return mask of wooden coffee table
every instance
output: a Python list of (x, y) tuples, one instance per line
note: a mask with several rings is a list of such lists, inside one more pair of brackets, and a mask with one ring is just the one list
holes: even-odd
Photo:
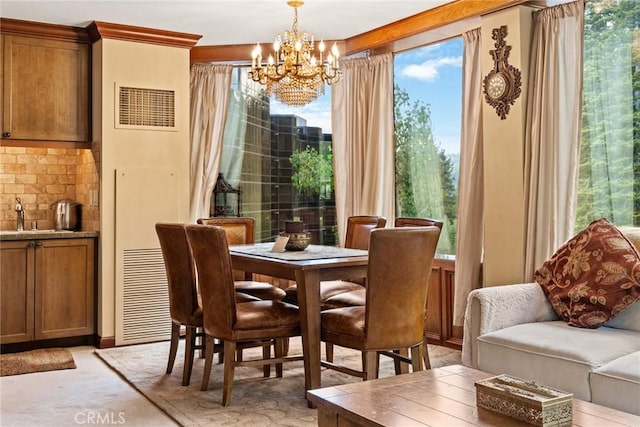
[[(518, 426), (529, 425), (520, 421), (477, 407), (474, 382), (496, 375), (457, 365), (369, 381), (354, 383), (307, 391), (307, 398), (318, 406), (318, 425), (322, 427), (331, 426), (400, 426), (404, 427), (419, 426)], [(640, 417), (573, 398), (573, 424), (577, 426), (640, 426)]]

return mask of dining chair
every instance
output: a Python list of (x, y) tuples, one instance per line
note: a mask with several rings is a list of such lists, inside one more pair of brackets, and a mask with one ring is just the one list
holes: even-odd
[[(385, 227), (387, 219), (381, 216), (367, 215), (360, 216), (350, 216), (347, 220), (347, 225), (344, 248), (368, 250), (369, 246), (369, 238), (372, 230)], [(320, 282), (320, 300), (321, 310), (331, 308), (326, 305), (326, 301), (333, 297), (344, 293), (363, 292), (365, 288), (364, 283), (357, 283), (352, 281), (342, 280), (332, 280)], [(293, 304), (298, 305), (297, 294), (297, 283), (285, 289), (286, 294), (285, 301)], [(326, 343), (325, 348), (325, 356), (328, 361), (333, 361), (333, 347), (330, 343)]]
[[(197, 224), (212, 225), (216, 225), (224, 228), (228, 244), (229, 245), (251, 244), (255, 242), (255, 219), (250, 217), (214, 217), (212, 218), (201, 218), (197, 219)], [(269, 283), (253, 280), (252, 274), (237, 270), (233, 271), (235, 283), (236, 291), (244, 293), (262, 299), (281, 300), (285, 298), (286, 294), (284, 290)]]
[[(228, 406), (231, 402), (234, 373), (236, 367), (276, 364), (276, 376), (282, 377), (282, 362), (301, 360), (303, 356), (284, 356), (284, 339), (300, 335), (301, 331), (298, 307), (278, 300), (265, 300), (237, 303), (231, 260), (225, 231), (222, 227), (207, 225), (187, 225), (186, 232), (195, 262), (203, 305), (203, 325), (206, 336), (205, 355), (205, 364), (201, 390), (207, 390), (215, 349), (215, 339), (222, 340), (224, 350), (223, 406)], [(263, 354), (262, 359), (248, 360), (238, 360), (236, 356), (236, 348), (244, 342), (253, 342), (263, 340), (274, 341), (275, 357)]]
[[(366, 292), (365, 288), (361, 288), (333, 295), (325, 300), (323, 306), (326, 309), (344, 307), (364, 305), (366, 298)], [(435, 226), (442, 230), (443, 222), (435, 219), (415, 217), (398, 217), (394, 222), (394, 227), (412, 227)]]
[[(327, 361), (322, 361), (323, 366), (368, 380), (378, 377), (378, 352), (389, 352), (390, 356), (404, 363), (410, 363), (414, 372), (422, 370), (428, 357), (428, 350), (424, 337), (424, 321), (428, 284), (440, 230), (436, 227), (409, 227), (372, 230), (368, 261), (366, 301), (364, 306), (343, 307), (321, 311), (321, 339), (325, 342), (362, 351), (362, 372)], [(399, 348), (411, 348), (411, 358), (390, 351)]]
[[(198, 295), (194, 265), (187, 239), (184, 224), (172, 223), (157, 223), (155, 227), (163, 256), (167, 278), (169, 298), (169, 308), (172, 325), (169, 356), (166, 373), (170, 374), (173, 370), (179, 342), (181, 328), (185, 326), (185, 353), (182, 383), (183, 387), (189, 385), (192, 369), (195, 350), (205, 348), (202, 344), (196, 345), (197, 329), (203, 327), (202, 309)], [(257, 298), (239, 293), (238, 298), (242, 301), (258, 300)]]
[[(358, 289), (352, 291), (340, 293), (327, 299), (324, 303), (326, 309), (343, 307), (362, 306), (366, 304), (366, 289)], [(394, 222), (394, 227), (422, 227), (435, 226), (441, 231), (443, 226), (443, 222), (435, 219), (416, 217), (398, 217)], [(404, 373), (408, 372), (408, 367), (395, 360), (394, 362), (396, 374)], [(394, 350), (395, 353), (408, 356), (408, 348)], [(424, 362), (426, 367), (430, 365), (428, 358), (425, 352), (425, 358)], [(425, 344), (427, 339), (425, 334)]]
[(429, 226), (435, 226), (442, 230), (443, 226), (443, 222), (439, 220), (430, 218), (414, 217), (397, 217), (394, 222), (394, 227), (406, 227)]

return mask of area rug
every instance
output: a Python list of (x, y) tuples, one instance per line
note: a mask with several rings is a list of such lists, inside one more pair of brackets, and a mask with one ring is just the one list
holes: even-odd
[[(97, 355), (152, 402), (182, 426), (317, 426), (317, 410), (308, 408), (304, 393), (304, 370), (302, 362), (291, 362), (284, 364), (283, 378), (263, 378), (261, 367), (246, 367), (236, 368), (231, 405), (226, 407), (221, 406), (223, 368), (221, 364), (214, 363), (207, 391), (199, 391), (205, 359), (195, 358), (190, 386), (181, 386), (183, 347), (184, 343), (182, 339), (172, 374), (165, 374), (170, 342), (163, 342), (96, 350)], [(432, 368), (461, 363), (461, 356), (459, 351), (443, 347), (429, 345), (429, 351)], [(360, 370), (361, 357), (359, 352), (335, 347), (334, 361)], [(335, 371), (322, 369), (322, 387), (338, 385), (362, 380)], [(393, 375), (393, 360), (383, 357), (380, 363), (380, 377)], [(301, 354), (300, 338), (291, 340), (289, 354)], [(260, 356), (261, 349), (247, 349), (244, 354), (245, 360)]]
[(25, 352), (4, 354), (0, 354), (0, 376), (7, 376), (38, 372), (67, 369), (75, 369), (76, 367), (72, 354), (67, 349), (59, 348), (50, 348), (46, 349), (39, 349)]

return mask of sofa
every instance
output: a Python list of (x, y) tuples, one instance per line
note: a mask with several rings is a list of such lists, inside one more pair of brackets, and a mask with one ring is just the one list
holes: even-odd
[[(545, 385), (572, 393), (575, 398), (588, 401), (634, 414), (640, 415), (640, 300), (635, 301), (606, 323), (596, 328), (588, 328), (572, 326), (560, 317), (539, 282), (488, 287), (474, 290), (469, 294), (465, 318), (462, 361), (464, 365), (495, 374), (507, 374), (524, 379), (537, 381)], [(620, 229), (626, 238), (640, 251), (640, 228)]]

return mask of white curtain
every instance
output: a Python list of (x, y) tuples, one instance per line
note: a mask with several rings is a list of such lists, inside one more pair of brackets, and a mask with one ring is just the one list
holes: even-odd
[(209, 217), (211, 196), (217, 177), (222, 153), (224, 129), (230, 89), (231, 77), (233, 67), (229, 65), (193, 64), (191, 68), (191, 81), (190, 85), (191, 99), (191, 122), (190, 131), (191, 147), (190, 170), (190, 218), (192, 223), (201, 217)]
[(525, 188), (526, 230), (524, 280), (532, 280), (534, 272), (545, 261), (570, 237), (574, 227), (577, 192), (577, 181), (581, 120), (584, 8), (583, 2), (579, 1), (540, 10), (533, 15), (534, 26), (532, 44), (526, 118), (525, 161)]
[(366, 58), (348, 59), (341, 62), (342, 79), (332, 86), (332, 124), (336, 209), (340, 243), (344, 242), (346, 219), (353, 215), (381, 215), (390, 220), (394, 219), (395, 190), (393, 99), (393, 58), (390, 53)]
[(231, 89), (229, 106), (224, 134), (223, 143), (224, 148), (220, 168), (220, 173), (223, 173), (226, 181), (234, 187), (238, 188), (240, 181), (244, 154), (247, 125), (248, 96), (243, 93), (243, 82), (247, 81), (248, 69), (235, 68), (232, 77), (235, 81)]
[(456, 253), (454, 312), (453, 325), (463, 326), (468, 293), (472, 290), (481, 286), (481, 272), (483, 245), (483, 221), (484, 203), (483, 182), (484, 172), (483, 168), (482, 87), (482, 62), (481, 29), (475, 29), (463, 34), (464, 46), (462, 101), (462, 117), (458, 213)]

